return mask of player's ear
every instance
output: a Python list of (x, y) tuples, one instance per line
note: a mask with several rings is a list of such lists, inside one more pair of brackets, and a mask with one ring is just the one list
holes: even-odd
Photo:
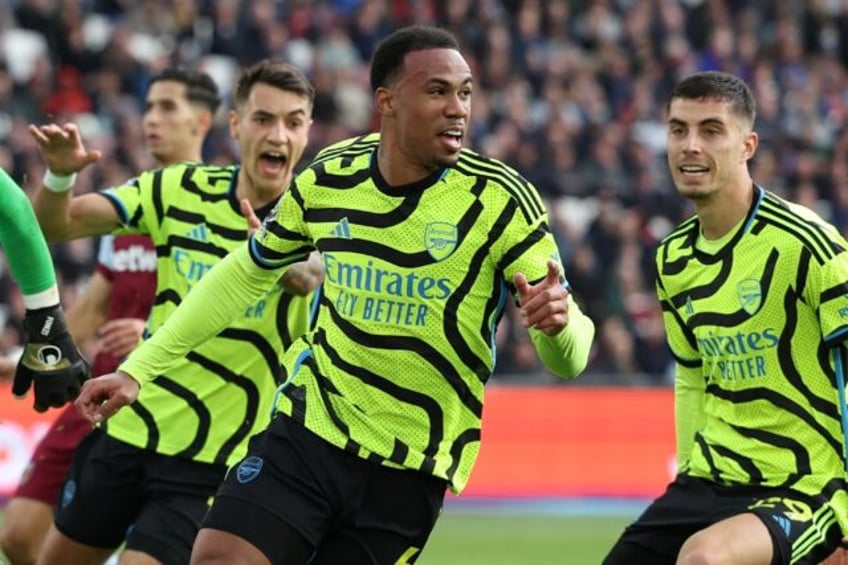
[(757, 149), (758, 145), (758, 136), (756, 132), (751, 131), (745, 136), (743, 152), (742, 156), (744, 161), (750, 160), (754, 155)]
[(375, 106), (378, 112), (383, 116), (392, 116), (394, 113), (394, 102), (391, 90), (385, 87), (379, 87), (375, 92)]

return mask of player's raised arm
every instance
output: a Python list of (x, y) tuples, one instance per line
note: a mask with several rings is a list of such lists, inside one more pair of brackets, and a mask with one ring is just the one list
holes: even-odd
[(100, 151), (87, 149), (84, 145), (78, 128), (73, 124), (60, 125), (49, 124), (40, 126), (30, 125), (28, 130), (36, 142), (47, 167), (47, 172), (33, 200), (33, 207), (47, 241), (61, 241), (111, 232), (119, 223), (119, 216), (113, 205), (102, 196), (91, 194), (72, 197), (72, 188), (78, 172), (100, 158)]

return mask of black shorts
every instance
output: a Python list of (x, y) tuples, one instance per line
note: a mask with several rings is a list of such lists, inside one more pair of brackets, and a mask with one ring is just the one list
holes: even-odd
[(161, 455), (113, 439), (100, 430), (95, 430), (85, 438), (76, 451), (69, 475), (64, 485), (56, 511), (55, 524), (63, 534), (82, 544), (104, 548), (116, 548), (126, 540), (128, 549), (144, 552), (166, 564), (188, 563), (194, 539), (215, 492), (226, 472), (225, 466), (197, 462), (178, 457)]
[(691, 535), (724, 519), (747, 512), (756, 514), (768, 528), (773, 543), (773, 564), (818, 564), (840, 546), (841, 531), (832, 508), (826, 505), (824, 500), (807, 496), (790, 489), (755, 487), (731, 487), (684, 475), (679, 475), (663, 494), (650, 505), (634, 523), (627, 527), (604, 561), (604, 565), (616, 565), (620, 563), (675, 563), (680, 548)]
[(417, 559), (433, 528), (441, 510), (447, 485), (447, 481), (420, 472), (390, 468), (352, 455), (332, 445), (284, 415), (278, 415), (266, 430), (251, 439), (247, 457), (231, 469), (220, 488), (203, 527), (225, 531), (243, 538), (259, 549), (274, 563), (331, 563), (359, 564), (412, 563)]

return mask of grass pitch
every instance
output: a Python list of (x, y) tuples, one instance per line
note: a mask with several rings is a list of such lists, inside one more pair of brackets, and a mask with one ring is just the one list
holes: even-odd
[(441, 517), (417, 564), (422, 565), (599, 565), (625, 526), (633, 520), (634, 516), (517, 515), (497, 514), (487, 515), (479, 512), (467, 513), (448, 509)]

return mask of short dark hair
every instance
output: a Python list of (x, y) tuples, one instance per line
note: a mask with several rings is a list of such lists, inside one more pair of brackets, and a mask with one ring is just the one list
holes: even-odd
[(166, 81), (173, 81), (185, 85), (186, 91), (186, 97), (190, 102), (202, 105), (209, 109), (213, 115), (221, 105), (221, 99), (218, 86), (209, 74), (201, 71), (195, 71), (181, 67), (171, 67), (165, 69), (156, 75), (152, 77), (148, 85), (148, 90), (155, 82)]
[(745, 82), (737, 76), (728, 73), (717, 71), (705, 71), (688, 76), (677, 84), (671, 94), (667, 103), (666, 110), (669, 109), (672, 101), (679, 98), (688, 99), (712, 99), (730, 103), (732, 112), (736, 115), (746, 119), (753, 125), (756, 115), (756, 103), (752, 92)]
[(265, 59), (245, 69), (240, 75), (236, 85), (234, 102), (236, 107), (240, 107), (245, 104), (249, 97), (253, 86), (259, 83), (266, 84), (279, 89), (295, 93), (308, 99), (311, 106), (315, 98), (315, 89), (309, 80), (301, 70), (291, 64)]
[(397, 30), (382, 40), (378, 45), (372, 58), (370, 74), (370, 82), (373, 90), (387, 85), (389, 81), (393, 80), (402, 68), (405, 56), (411, 52), (429, 49), (453, 49), (459, 51), (460, 47), (458, 41), (450, 32), (436, 27), (423, 25), (414, 25)]

